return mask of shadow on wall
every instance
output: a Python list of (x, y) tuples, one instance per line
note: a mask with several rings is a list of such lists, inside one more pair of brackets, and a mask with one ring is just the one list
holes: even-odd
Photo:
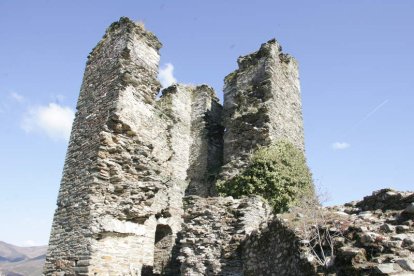
[(171, 253), (173, 249), (174, 243), (174, 239), (171, 227), (167, 225), (159, 224), (156, 228), (155, 236), (154, 251), (154, 261), (153, 266), (144, 265), (141, 270), (141, 276), (165, 275), (167, 268), (171, 261)]
[(174, 244), (173, 236), (172, 233), (172, 229), (167, 225), (157, 225), (155, 235), (154, 261), (153, 274), (156, 275), (162, 275), (171, 258), (171, 250)]
[[(211, 109), (205, 112), (203, 118), (203, 123), (205, 124), (204, 131), (201, 143), (206, 143), (207, 151), (207, 155), (201, 154), (197, 155), (196, 159), (187, 171), (188, 179), (191, 180), (185, 192), (186, 195), (196, 195), (204, 197), (213, 196), (217, 195), (215, 187), (215, 182), (220, 169), (223, 163), (223, 142), (224, 128), (222, 124), (222, 106), (215, 99), (211, 99), (210, 103)], [(200, 172), (204, 172), (203, 175), (199, 175)], [(200, 168), (200, 166), (205, 166), (204, 168)]]

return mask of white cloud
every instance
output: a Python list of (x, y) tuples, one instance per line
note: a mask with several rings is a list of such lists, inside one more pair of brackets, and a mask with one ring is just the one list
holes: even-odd
[(344, 150), (350, 147), (351, 145), (349, 143), (345, 142), (335, 142), (333, 143), (332, 143), (331, 147), (333, 148), (331, 149), (338, 150)]
[(39, 106), (30, 108), (27, 113), (23, 117), (21, 127), (28, 133), (38, 132), (42, 132), (51, 138), (55, 140), (68, 140), (69, 138), (73, 120), (74, 118), (74, 112), (71, 108), (54, 103), (50, 103), (46, 106)]
[(10, 93), (10, 97), (14, 100), (20, 103), (22, 103), (24, 100), (25, 99), (24, 96), (21, 95), (15, 92), (11, 92), (13, 93)]
[(173, 74), (174, 68), (174, 67), (171, 63), (167, 63), (159, 69), (159, 79), (163, 88), (165, 88), (175, 83), (178, 83)]

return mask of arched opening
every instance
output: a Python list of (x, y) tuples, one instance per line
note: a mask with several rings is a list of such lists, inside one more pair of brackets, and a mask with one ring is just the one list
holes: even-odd
[(167, 225), (157, 225), (155, 235), (154, 259), (153, 271), (154, 275), (162, 275), (165, 271), (166, 266), (170, 263), (171, 256), (173, 244), (173, 237), (171, 228)]

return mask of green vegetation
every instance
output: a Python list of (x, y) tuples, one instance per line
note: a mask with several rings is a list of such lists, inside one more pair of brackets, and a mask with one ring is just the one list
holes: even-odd
[(236, 70), (232, 72), (225, 77), (224, 80), (225, 83), (229, 83), (233, 81), (234, 81), (237, 76), (238, 70)]
[(274, 211), (278, 213), (287, 211), (290, 207), (295, 205), (300, 198), (307, 197), (313, 197), (314, 195), (312, 176), (306, 162), (303, 152), (290, 143), (285, 141), (279, 141), (273, 145), (266, 147), (261, 147), (252, 155), (250, 165), (240, 174), (227, 181), (222, 181), (217, 183), (217, 190), (220, 195), (238, 198), (242, 196), (255, 195), (263, 196), (274, 209)]

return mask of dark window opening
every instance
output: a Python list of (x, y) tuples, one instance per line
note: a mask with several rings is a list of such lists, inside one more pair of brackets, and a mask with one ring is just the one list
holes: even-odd
[(153, 271), (154, 275), (163, 275), (167, 266), (170, 262), (173, 244), (173, 237), (171, 228), (167, 225), (157, 225), (155, 236), (154, 260)]

